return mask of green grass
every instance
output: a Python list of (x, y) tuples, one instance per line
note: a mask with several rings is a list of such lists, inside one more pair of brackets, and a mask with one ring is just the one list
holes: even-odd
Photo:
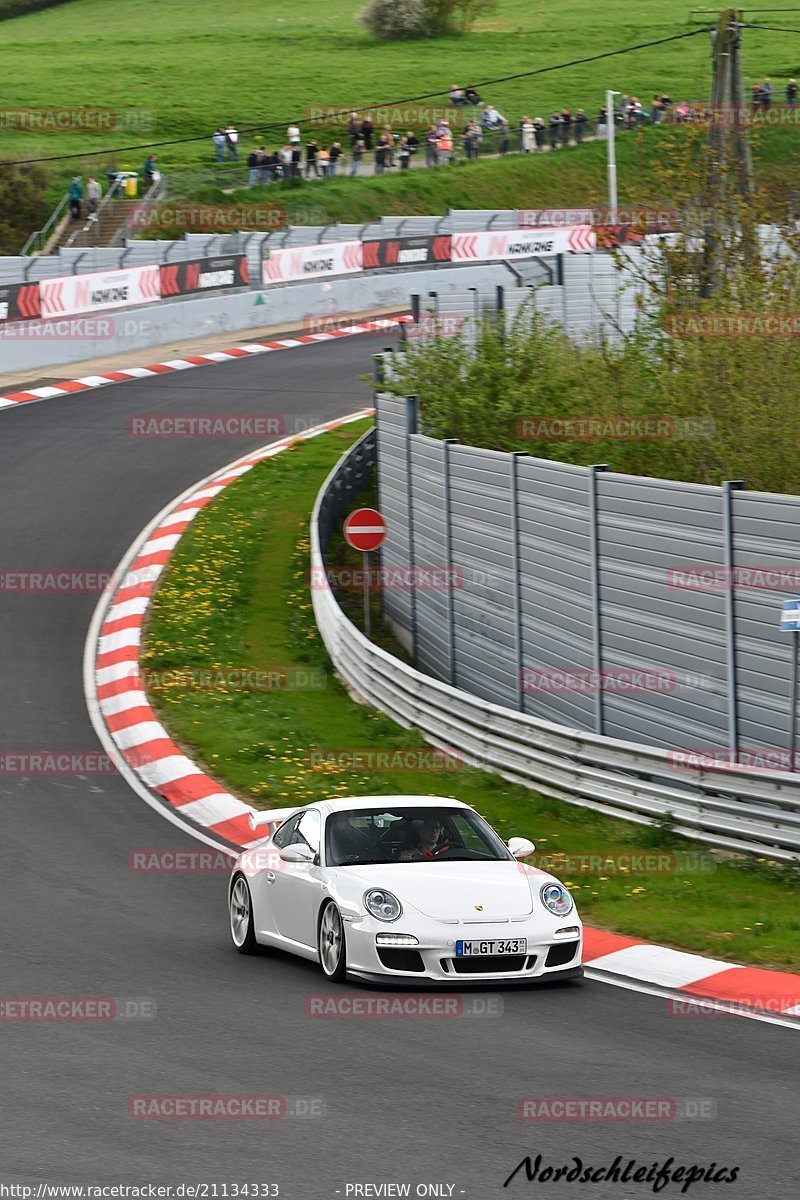
[(152, 687), (151, 697), (174, 736), (219, 780), (251, 802), (273, 806), (337, 795), (417, 793), (459, 797), (482, 812), (504, 836), (529, 835), (571, 886), (584, 919), (593, 925), (741, 962), (797, 969), (800, 940), (800, 876), (795, 872), (749, 860), (717, 862), (704, 854), (707, 872), (688, 871), (645, 875), (564, 873), (562, 854), (612, 854), (637, 849), (698, 850), (661, 829), (647, 829), (549, 799), (475, 769), (382, 771), (311, 767), (308, 755), (318, 749), (408, 749), (426, 746), (419, 734), (399, 728), (383, 714), (353, 702), (335, 677), (315, 626), (306, 576), (308, 561), (308, 515), (321, 482), (334, 462), (366, 427), (365, 421), (301, 445), (255, 467), (202, 510), (183, 538), (156, 593), (146, 639), (145, 666), (152, 671), (301, 668), (325, 673), (324, 690), (228, 691)]
[[(324, 7), (316, 0), (297, 0), (288, 7), (259, 0), (238, 0), (233, 14), (225, 14), (217, 0), (112, 0), (75, 0), (6, 23), (3, 30), (5, 55), (14, 68), (4, 76), (3, 106), (79, 106), (148, 112), (155, 121), (152, 140), (207, 135), (204, 141), (160, 149), (159, 156), (167, 173), (180, 165), (210, 161), (212, 129), (231, 118), (242, 128), (277, 121), (280, 126), (267, 140), (283, 141), (285, 123), (314, 106), (338, 108), (389, 101), (447, 89), (454, 80), (464, 84), (536, 69), (689, 30), (687, 0), (609, 0), (601, 5), (585, 0), (566, 5), (560, 0), (500, 0), (497, 11), (466, 35), (378, 46), (354, 19), (363, 0), (345, 0)], [(655, 92), (667, 89), (675, 100), (709, 97), (709, 35), (700, 32), (696, 37), (552, 73), (490, 86), (484, 92), (514, 123), (525, 111), (536, 117), (565, 104), (595, 113), (609, 86), (649, 101)], [(769, 74), (779, 88), (789, 76), (800, 75), (800, 38), (746, 30), (742, 55), (748, 83)], [(0, 157), (28, 157), (149, 141), (150, 137), (79, 133), (60, 135), (5, 131), (0, 132)], [(139, 166), (139, 152), (124, 156), (122, 165)]]

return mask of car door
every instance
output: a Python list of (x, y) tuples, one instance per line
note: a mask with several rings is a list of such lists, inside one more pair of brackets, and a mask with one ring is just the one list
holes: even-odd
[(301, 814), (297, 814), (282, 824), (265, 847), (255, 849), (245, 855), (244, 869), (248, 877), (253, 900), (254, 916), (258, 933), (274, 937), (278, 931), (276, 919), (274, 885), (278, 875), (286, 865), (279, 859), (278, 850), (287, 844), (294, 835), (300, 820)]
[(321, 818), (318, 809), (309, 809), (301, 814), (280, 846), (305, 845), (314, 852), (315, 861), (297, 863), (282, 861), (270, 886), (270, 894), (278, 935), (307, 947), (314, 947), (316, 943), (316, 931), (314, 923), (316, 904), (321, 888), (322, 874), (319, 865)]

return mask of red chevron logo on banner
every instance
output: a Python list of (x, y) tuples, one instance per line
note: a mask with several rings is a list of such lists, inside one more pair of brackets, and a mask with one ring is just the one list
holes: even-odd
[(433, 245), (433, 257), (435, 261), (450, 261), (451, 257), (451, 244), (452, 240), (450, 235), (442, 235), (434, 238)]
[(160, 273), (157, 267), (143, 269), (140, 279), (140, 287), (143, 295), (150, 298), (157, 299), (160, 297)]
[(179, 294), (178, 277), (178, 265), (171, 264), (160, 267), (161, 281), (161, 292), (162, 296), (167, 296)]
[(594, 231), (590, 226), (582, 225), (574, 228), (570, 233), (568, 237), (568, 245), (571, 252), (582, 252), (593, 251), (596, 246), (596, 237)]
[(17, 302), (20, 313), (27, 318), (38, 318), (41, 314), (41, 302), (40, 287), (39, 283), (22, 285), (17, 296)]
[(343, 261), (345, 266), (349, 268), (356, 269), (360, 268), (362, 264), (361, 249), (362, 251), (361, 243), (349, 246), (346, 246), (343, 253)]
[(363, 264), (365, 269), (370, 269), (380, 267), (380, 243), (375, 241), (362, 243), (363, 259)]

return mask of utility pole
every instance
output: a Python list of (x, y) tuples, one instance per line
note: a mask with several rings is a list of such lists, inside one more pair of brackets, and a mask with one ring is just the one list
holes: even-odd
[(742, 14), (732, 9), (721, 12), (716, 29), (712, 33), (712, 78), (711, 109), (709, 123), (705, 262), (700, 294), (709, 296), (720, 287), (722, 265), (720, 259), (721, 227), (736, 218), (736, 207), (731, 208), (730, 201), (735, 198), (745, 199), (752, 195), (754, 189), (751, 152), (747, 134), (748, 108), (745, 104), (740, 51)]
[(746, 133), (748, 109), (745, 105), (740, 52), (742, 14), (733, 9), (721, 12), (717, 27), (712, 33), (712, 109), (709, 136), (710, 147), (720, 165), (725, 169), (732, 159), (736, 166), (736, 182), (739, 195), (746, 196), (753, 194), (752, 161), (750, 148)]

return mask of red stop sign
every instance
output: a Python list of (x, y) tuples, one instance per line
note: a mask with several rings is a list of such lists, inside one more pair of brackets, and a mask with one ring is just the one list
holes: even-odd
[(383, 517), (378, 511), (368, 508), (361, 508), (349, 514), (344, 523), (344, 536), (349, 545), (355, 549), (364, 552), (373, 551), (381, 545), (386, 536), (387, 528)]

